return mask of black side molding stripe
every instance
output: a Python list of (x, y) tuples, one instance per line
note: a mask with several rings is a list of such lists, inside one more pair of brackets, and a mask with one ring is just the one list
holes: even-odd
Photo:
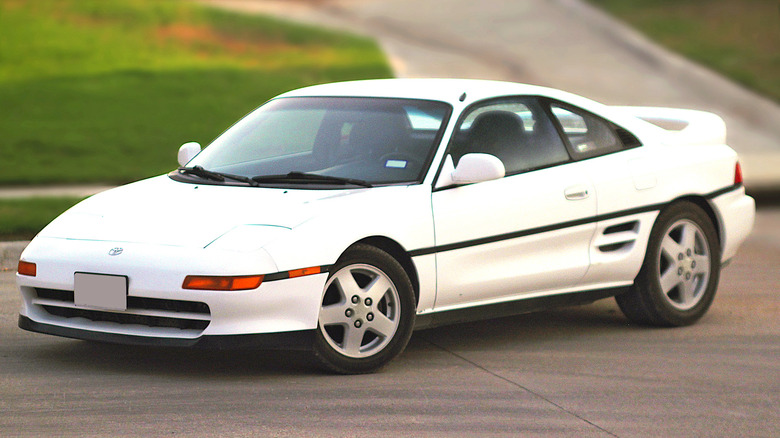
[[(622, 217), (654, 211), (659, 211), (670, 203), (660, 203), (641, 207), (609, 213), (567, 222), (497, 235), (466, 241), (453, 243), (444, 245), (413, 250), (409, 252), (411, 257), (427, 255), (492, 243), (563, 229)], [(743, 184), (736, 184), (713, 192), (703, 195), (706, 199), (711, 199), (721, 195), (741, 188)]]
[(739, 184), (735, 184), (713, 192), (704, 196), (709, 200), (727, 193), (741, 189), (744, 185), (740, 183)]
[(410, 251), (410, 256), (412, 257), (460, 249), (522, 237), (583, 225), (605, 220), (647, 212), (660, 210), (665, 204), (657, 204), (608, 214), (597, 216), (541, 227), (518, 231), (461, 242)]

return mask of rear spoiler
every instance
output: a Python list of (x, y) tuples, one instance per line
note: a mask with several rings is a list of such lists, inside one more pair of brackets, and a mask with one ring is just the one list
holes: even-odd
[(712, 113), (695, 110), (654, 107), (643, 107), (622, 106), (613, 108), (650, 123), (665, 130), (668, 134), (665, 143), (674, 145), (726, 144), (726, 128), (725, 123), (721, 117)]

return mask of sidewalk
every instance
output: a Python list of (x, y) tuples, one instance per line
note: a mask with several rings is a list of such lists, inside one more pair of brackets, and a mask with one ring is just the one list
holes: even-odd
[(27, 241), (15, 241), (13, 242), (0, 242), (0, 271), (16, 271), (20, 255), (29, 242)]
[(0, 187), (0, 199), (17, 199), (37, 197), (86, 197), (104, 191), (114, 186), (96, 185), (68, 185), (66, 186), (40, 186)]

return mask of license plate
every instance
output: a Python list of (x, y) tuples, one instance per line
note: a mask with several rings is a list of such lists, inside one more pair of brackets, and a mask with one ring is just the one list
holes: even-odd
[(75, 273), (74, 301), (76, 306), (102, 309), (123, 311), (127, 309), (127, 301), (128, 277), (123, 276), (83, 273)]

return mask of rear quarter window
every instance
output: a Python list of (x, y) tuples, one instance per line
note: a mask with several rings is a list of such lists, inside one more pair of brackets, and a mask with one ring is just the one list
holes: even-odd
[(642, 145), (637, 138), (625, 129), (616, 126), (610, 122), (586, 111), (552, 102), (550, 108), (552, 115), (559, 125), (563, 135), (568, 141), (570, 148), (570, 152), (575, 159), (585, 159), (615, 152)]

